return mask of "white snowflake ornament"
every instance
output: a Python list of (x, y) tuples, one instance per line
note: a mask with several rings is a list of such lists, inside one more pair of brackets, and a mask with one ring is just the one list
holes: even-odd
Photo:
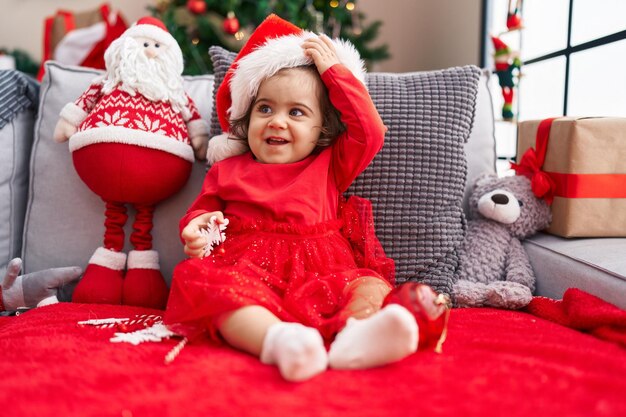
[(115, 343), (120, 342), (124, 342), (136, 345), (145, 342), (158, 342), (176, 335), (175, 333), (170, 330), (162, 323), (157, 323), (150, 327), (129, 333), (116, 332), (114, 336), (109, 340)]
[(229, 223), (229, 219), (225, 219), (221, 222), (218, 222), (216, 216), (212, 216), (209, 221), (206, 228), (203, 228), (199, 230), (200, 235), (206, 239), (207, 243), (203, 250), (203, 257), (209, 256), (213, 250), (215, 246), (216, 246), (224, 242), (226, 238), (224, 231)]

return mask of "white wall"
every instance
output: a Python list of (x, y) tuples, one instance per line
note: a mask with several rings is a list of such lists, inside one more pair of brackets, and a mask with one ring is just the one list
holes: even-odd
[[(357, 4), (370, 20), (380, 20), (384, 21), (379, 37), (374, 43), (385, 43), (389, 45), (392, 58), (376, 65), (374, 70), (396, 72), (437, 69), (451, 66), (469, 64), (479, 64), (480, 38), (481, 0), (359, 0)], [(0, 0), (0, 46), (11, 49), (18, 48), (25, 50), (36, 60), (40, 60), (42, 55), (43, 24), (45, 17), (51, 15), (60, 8), (76, 11), (93, 10), (106, 0)], [(121, 11), (129, 24), (148, 13), (146, 5), (154, 4), (154, 0), (138, 0), (134, 1), (108, 0), (109, 4)]]
[(18, 48), (26, 51), (34, 60), (39, 61), (43, 54), (43, 43), (44, 21), (47, 16), (54, 15), (57, 10), (62, 9), (74, 11), (88, 11), (96, 9), (103, 3), (108, 3), (112, 8), (120, 10), (128, 24), (149, 13), (146, 7), (154, 1), (144, 0), (129, 1), (119, 0), (0, 0), (0, 47), (4, 47), (12, 50)]
[(480, 65), (481, 17), (481, 0), (360, 0), (357, 4), (367, 16), (369, 20), (383, 20), (380, 35), (376, 42), (388, 43), (392, 58), (377, 65), (373, 70), (393, 72), (440, 69), (452, 66), (469, 64)]

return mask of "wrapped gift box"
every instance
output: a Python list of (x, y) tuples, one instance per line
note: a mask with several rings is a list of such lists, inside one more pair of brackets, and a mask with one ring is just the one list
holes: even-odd
[(552, 223), (546, 232), (565, 237), (626, 237), (626, 118), (572, 118), (562, 117), (543, 124), (544, 137), (548, 140), (542, 165), (541, 141), (537, 141), (540, 120), (520, 122), (518, 128), (518, 138), (517, 161), (521, 164), (522, 157), (531, 146), (538, 155), (539, 164), (552, 186)]

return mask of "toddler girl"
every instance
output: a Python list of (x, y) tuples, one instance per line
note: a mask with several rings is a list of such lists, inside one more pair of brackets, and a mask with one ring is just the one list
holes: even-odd
[[(229, 100), (230, 138), (225, 144), (238, 140), (249, 148), (249, 152), (214, 163), (206, 176), (201, 192), (181, 221), (181, 236), (189, 259), (175, 269), (165, 321), (217, 333), (231, 346), (259, 357), (263, 363), (276, 365), (285, 379), (294, 381), (305, 380), (331, 367), (337, 369), (362, 369), (397, 361), (417, 350), (418, 330), (414, 316), (402, 306), (391, 304), (381, 309), (385, 298), (392, 288), (393, 276), (384, 277), (373, 269), (357, 266), (353, 249), (341, 229), (346, 224), (339, 215), (341, 195), (368, 165), (383, 145), (385, 128), (363, 84), (362, 63), (352, 45), (307, 33), (272, 15), (255, 32), (235, 61), (218, 94), (218, 113)], [(204, 257), (205, 239), (200, 232), (214, 215), (219, 223), (229, 219), (226, 240), (208, 256)], [(324, 345), (335, 336), (328, 353)]]

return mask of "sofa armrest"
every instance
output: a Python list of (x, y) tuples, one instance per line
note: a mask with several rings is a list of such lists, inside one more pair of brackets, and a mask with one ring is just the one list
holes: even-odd
[(586, 291), (620, 307), (626, 309), (626, 259), (624, 255), (626, 251), (626, 238), (588, 238), (568, 239), (543, 233), (539, 233), (524, 240), (524, 247), (528, 255), (536, 277), (536, 295), (557, 299), (561, 299), (566, 289), (574, 287)]

